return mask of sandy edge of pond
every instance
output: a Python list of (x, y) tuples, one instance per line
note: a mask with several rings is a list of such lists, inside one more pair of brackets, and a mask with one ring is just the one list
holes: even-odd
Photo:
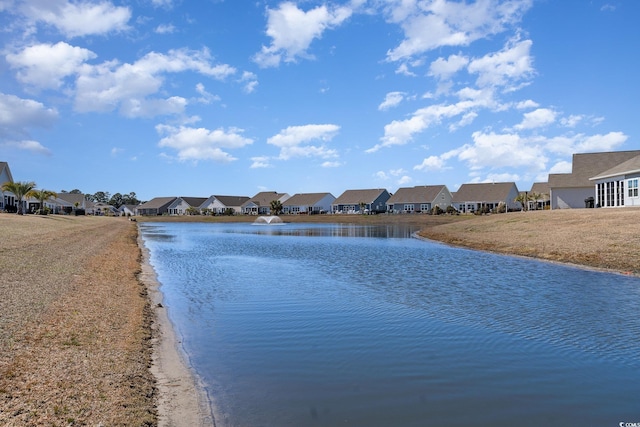
[(215, 426), (214, 416), (211, 410), (210, 400), (205, 387), (190, 365), (187, 355), (181, 345), (181, 341), (163, 303), (163, 295), (154, 269), (150, 262), (150, 255), (139, 232), (138, 243), (142, 254), (140, 279), (148, 289), (149, 297), (155, 313), (155, 328), (151, 371), (156, 379), (158, 412), (158, 425), (170, 427), (198, 427)]

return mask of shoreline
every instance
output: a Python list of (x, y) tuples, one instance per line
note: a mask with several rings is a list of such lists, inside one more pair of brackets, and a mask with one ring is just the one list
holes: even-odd
[(155, 319), (152, 329), (152, 364), (150, 369), (156, 380), (156, 385), (158, 392), (157, 401), (158, 427), (201, 427), (216, 426), (215, 421), (211, 408), (211, 400), (204, 385), (190, 364), (186, 353), (180, 345), (181, 341), (174, 325), (169, 318), (167, 309), (163, 304), (164, 297), (154, 269), (150, 262), (150, 255), (138, 228), (138, 245), (142, 254), (140, 280), (147, 289), (149, 299)]

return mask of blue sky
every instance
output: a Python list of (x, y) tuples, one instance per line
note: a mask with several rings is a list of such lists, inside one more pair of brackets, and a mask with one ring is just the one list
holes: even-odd
[(392, 192), (406, 186), (444, 184), (453, 192), (463, 183), (515, 181), (520, 190), (528, 190), (535, 181), (546, 181), (548, 173), (570, 172), (572, 153), (640, 149), (638, 116), (640, 48), (640, 3), (635, 0), (513, 0), (509, 1), (385, 0), (319, 1), (167, 0), (0, 0), (0, 161), (8, 161), (15, 181), (35, 181), (40, 188), (56, 191), (78, 189), (84, 192), (135, 193), (145, 201), (157, 196), (252, 195), (265, 190), (290, 193), (330, 191), (336, 197), (348, 189), (385, 188)]

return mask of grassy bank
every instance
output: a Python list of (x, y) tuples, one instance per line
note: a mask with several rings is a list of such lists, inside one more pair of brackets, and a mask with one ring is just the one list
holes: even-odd
[(0, 426), (58, 426), (81, 425), (132, 426), (152, 425), (156, 424), (154, 379), (149, 370), (151, 355), (150, 339), (152, 318), (146, 293), (137, 278), (140, 267), (140, 251), (136, 243), (137, 229), (133, 223), (120, 218), (45, 216), (0, 214), (0, 234), (2, 241), (0, 252), (0, 415)]

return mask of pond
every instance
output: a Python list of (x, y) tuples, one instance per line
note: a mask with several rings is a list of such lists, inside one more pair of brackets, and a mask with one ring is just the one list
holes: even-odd
[(330, 224), (286, 224), (277, 226), (244, 224), (147, 223), (139, 226), (159, 280), (168, 311), (194, 369), (206, 385), (218, 426), (510, 426), (555, 426), (578, 425), (618, 426), (622, 422), (640, 422), (640, 279), (524, 259), (459, 249), (410, 237), (417, 230), (404, 226), (362, 226)]

